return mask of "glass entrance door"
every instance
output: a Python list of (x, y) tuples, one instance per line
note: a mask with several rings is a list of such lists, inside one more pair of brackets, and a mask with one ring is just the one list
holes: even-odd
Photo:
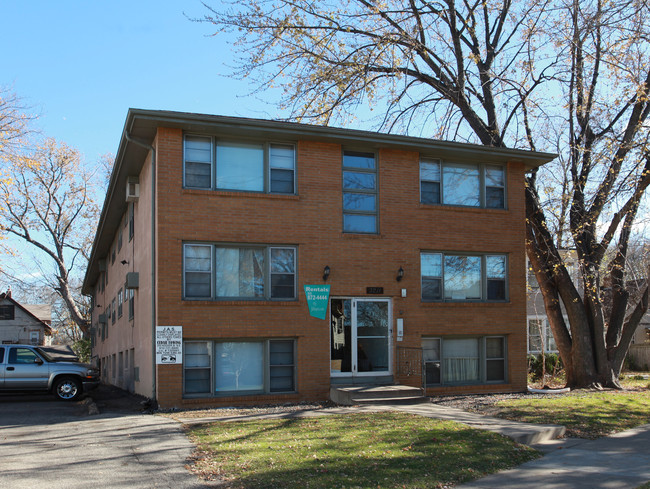
[(360, 299), (345, 298), (331, 300), (331, 376), (364, 376), (390, 374), (390, 342), (391, 338), (390, 319), (390, 301), (386, 299)]

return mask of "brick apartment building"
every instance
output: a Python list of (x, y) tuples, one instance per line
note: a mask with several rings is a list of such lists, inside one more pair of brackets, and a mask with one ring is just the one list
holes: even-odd
[[(526, 295), (524, 173), (552, 159), (554, 155), (300, 124), (196, 114), (131, 109), (128, 113), (82, 291), (93, 297), (93, 355), (100, 364), (104, 381), (156, 399), (163, 408), (327, 400), (331, 384), (426, 384), (427, 394), (520, 391), (526, 389)], [(311, 316), (304, 286), (330, 286), (322, 295), (324, 314)], [(156, 344), (168, 333), (182, 336), (182, 352), (172, 344)]]

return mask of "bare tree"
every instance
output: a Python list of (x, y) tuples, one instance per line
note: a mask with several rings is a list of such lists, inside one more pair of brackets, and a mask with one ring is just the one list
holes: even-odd
[(37, 259), (31, 265), (42, 264), (41, 273), (65, 304), (70, 319), (84, 334), (89, 331), (88, 312), (74, 279), (86, 265), (94, 228), (99, 209), (92, 198), (90, 175), (85, 169), (78, 151), (48, 138), (31, 153), (13, 157), (6, 174), (0, 181), (0, 204), (2, 211), (0, 218), (0, 230), (18, 241), (31, 245)]
[(5, 157), (15, 152), (20, 146), (25, 137), (33, 131), (31, 123), (36, 117), (28, 113), (28, 108), (18, 96), (8, 88), (0, 87), (0, 161)]
[[(261, 91), (279, 86), (283, 94), (281, 105), (292, 119), (322, 123), (349, 123), (354, 115), (372, 109), (382, 114), (376, 125), (386, 130), (474, 141), (488, 146), (556, 150), (561, 154), (561, 195), (545, 195), (543, 178), (535, 172), (526, 179), (527, 250), (543, 295), (547, 314), (572, 387), (599, 385), (619, 387), (617, 379), (634, 330), (648, 304), (647, 276), (639, 299), (631, 302), (626, 279), (628, 246), (650, 178), (650, 156), (647, 145), (650, 104), (650, 12), (644, 1), (632, 0), (614, 3), (599, 0), (487, 1), (358, 0), (314, 1), (298, 0), (256, 0), (212, 8), (202, 21), (214, 23), (219, 32), (236, 33), (241, 59), (233, 75), (251, 79)], [(580, 261), (580, 287), (572, 281), (559, 250), (562, 245), (575, 248)], [(612, 295), (612, 308), (608, 313), (602, 304), (605, 293)], [(554, 200), (558, 207), (549, 213), (541, 203)], [(562, 304), (570, 321), (564, 322)], [(606, 263), (607, 249), (614, 258)]]

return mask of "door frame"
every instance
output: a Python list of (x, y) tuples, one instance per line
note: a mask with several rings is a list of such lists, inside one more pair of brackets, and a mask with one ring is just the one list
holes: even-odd
[(332, 372), (330, 363), (330, 377), (341, 378), (353, 378), (366, 377), (387, 376), (393, 374), (393, 333), (392, 298), (388, 297), (348, 296), (334, 296), (330, 298), (328, 306), (328, 318), (330, 331), (329, 335), (330, 359), (332, 350), (331, 317), (332, 300), (352, 300), (351, 309), (356, 311), (354, 304), (360, 302), (383, 302), (387, 303), (387, 326), (388, 324), (387, 340), (388, 369), (385, 371), (358, 372), (357, 343), (358, 339), (357, 334), (357, 322), (356, 313), (351, 319), (351, 361), (352, 367), (351, 372)]

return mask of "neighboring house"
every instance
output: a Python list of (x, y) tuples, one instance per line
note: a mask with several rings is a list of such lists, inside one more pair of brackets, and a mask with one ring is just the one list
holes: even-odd
[[(528, 354), (540, 354), (543, 348), (546, 353), (558, 353), (557, 347), (549, 325), (541, 292), (530, 264), (528, 263), (528, 287), (527, 310)], [(561, 250), (569, 274), (581, 293), (582, 293), (579, 276), (579, 265), (575, 250), (566, 250)], [(650, 311), (642, 318), (632, 340), (632, 344), (650, 342)], [(631, 291), (638, 290), (645, 285), (644, 281), (637, 283), (631, 280), (627, 285)], [(603, 297), (606, 304), (611, 296), (608, 292), (607, 286), (603, 286)], [(568, 325), (568, 318), (565, 314), (565, 320)], [(560, 305), (564, 312), (564, 304)]]
[(15, 343), (37, 345), (47, 345), (52, 334), (51, 325), (51, 310), (50, 306), (41, 304), (32, 305), (19, 303), (11, 297), (11, 291), (0, 294), (0, 343), (7, 344)]
[[(301, 124), (173, 112), (129, 110), (82, 290), (92, 297), (93, 354), (100, 365), (104, 381), (156, 399), (161, 407), (294, 402), (328, 399), (331, 386), (352, 383), (417, 385), (423, 380), (420, 359), (425, 358), (427, 394), (524, 391), (526, 387), (526, 292), (524, 174), (552, 159), (553, 155)], [(322, 315), (312, 316), (303, 286), (331, 286), (315, 296), (323, 302)]]
[[(527, 317), (526, 321), (528, 337), (527, 348), (529, 354), (538, 354), (542, 352), (542, 348), (546, 353), (557, 353), (558, 351), (548, 320), (545, 309), (543, 298), (532, 267), (527, 260)], [(579, 266), (575, 250), (564, 249), (559, 251), (564, 259), (566, 265), (567, 271), (575, 284), (579, 284), (578, 276)], [(568, 320), (565, 313), (565, 321), (569, 321)], [(564, 311), (564, 307), (561, 303), (562, 310)]]
[(650, 344), (650, 311), (643, 316), (640, 322), (639, 326), (636, 331), (631, 344)]

